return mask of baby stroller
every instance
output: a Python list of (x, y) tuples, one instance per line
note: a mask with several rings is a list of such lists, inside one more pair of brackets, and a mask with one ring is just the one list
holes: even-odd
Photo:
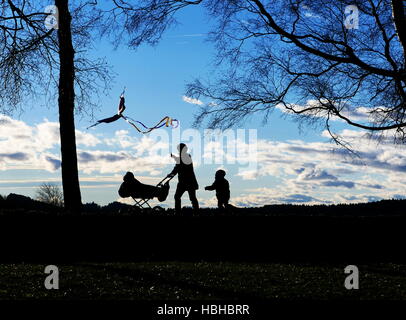
[(172, 176), (168, 177), (168, 176), (161, 180), (156, 186), (148, 185), (142, 183), (135, 178), (132, 172), (127, 172), (123, 178), (124, 181), (121, 185), (118, 191), (120, 197), (124, 198), (131, 197), (135, 202), (135, 207), (143, 211), (146, 210), (162, 211), (164, 210), (161, 206), (156, 206), (152, 208), (149, 203), (150, 199), (157, 198), (161, 202), (165, 201), (168, 195), (169, 191), (169, 181), (173, 178)]

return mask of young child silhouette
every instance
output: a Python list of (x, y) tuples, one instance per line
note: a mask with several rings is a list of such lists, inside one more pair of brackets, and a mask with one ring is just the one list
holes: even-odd
[(205, 189), (210, 191), (212, 190), (216, 190), (216, 195), (218, 202), (218, 208), (221, 209), (227, 209), (230, 196), (229, 182), (225, 179), (226, 172), (223, 170), (218, 170), (215, 175), (215, 179), (214, 183), (210, 186), (206, 186)]

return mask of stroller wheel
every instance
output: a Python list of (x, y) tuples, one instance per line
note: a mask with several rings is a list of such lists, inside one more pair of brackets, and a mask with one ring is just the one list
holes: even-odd
[(159, 186), (160, 193), (158, 197), (158, 200), (161, 202), (165, 201), (168, 195), (170, 186), (169, 187), (169, 182), (166, 182), (165, 184), (160, 187)]

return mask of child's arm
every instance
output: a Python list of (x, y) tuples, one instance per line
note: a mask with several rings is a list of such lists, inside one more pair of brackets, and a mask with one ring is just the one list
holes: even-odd
[(206, 185), (205, 190), (211, 191), (216, 189), (216, 185), (215, 184), (217, 183), (214, 182), (211, 186), (207, 186)]

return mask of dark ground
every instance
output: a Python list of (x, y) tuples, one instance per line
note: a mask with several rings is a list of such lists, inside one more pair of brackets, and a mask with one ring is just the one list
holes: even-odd
[(388, 263), (380, 264), (358, 265), (360, 272), (360, 289), (349, 291), (344, 288), (344, 264), (267, 263), (195, 262), (170, 262), (98, 263), (59, 264), (60, 280), (60, 290), (44, 290), (44, 264), (4, 264), (0, 266), (0, 299), (40, 299), (109, 300), (113, 299), (128, 300), (165, 300), (174, 301), (194, 300), (259, 301), (263, 300), (336, 299), (344, 300), (397, 299), (406, 300), (406, 265), (392, 264)]
[[(69, 216), (53, 209), (3, 206), (0, 210), (0, 300), (29, 299), (84, 299), (167, 300), (259, 300), (336, 299), (341, 300), (380, 299), (406, 299), (406, 264), (404, 251), (406, 218), (403, 201), (389, 201), (357, 206), (274, 206), (243, 210), (223, 215), (214, 210), (202, 210), (198, 216), (191, 216), (188, 210), (181, 216), (174, 216), (172, 211), (153, 213), (130, 212), (126, 210), (101, 212), (95, 207), (82, 216)], [(44, 289), (44, 266), (54, 264), (60, 267), (60, 290), (50, 291)], [(349, 291), (344, 288), (344, 267), (350, 264), (358, 265), (360, 273), (360, 289)]]

